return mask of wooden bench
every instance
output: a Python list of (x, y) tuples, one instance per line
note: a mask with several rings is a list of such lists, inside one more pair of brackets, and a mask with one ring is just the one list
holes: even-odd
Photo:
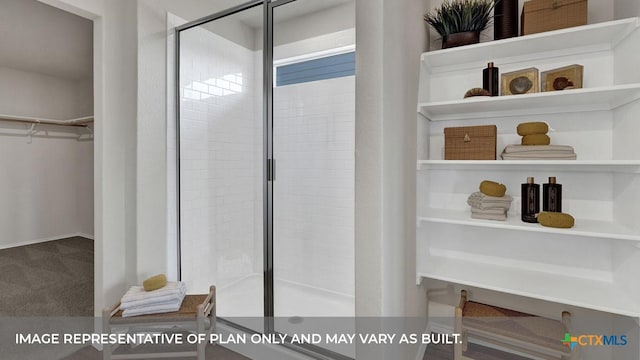
[(556, 359), (569, 360), (575, 358), (575, 352), (568, 346), (562, 343), (566, 333), (570, 333), (570, 322), (571, 314), (566, 311), (562, 312), (562, 321), (550, 319), (534, 315), (467, 300), (467, 292), (462, 289), (460, 302), (455, 311), (455, 333), (461, 334), (462, 342), (454, 345), (454, 360), (472, 359), (462, 354), (466, 351), (469, 337), (497, 345), (503, 348), (544, 359)]
[[(192, 295), (186, 295), (179, 310), (174, 312), (144, 315), (128, 317), (122, 317), (122, 311), (119, 304), (103, 309), (103, 333), (110, 335), (115, 328), (124, 328), (131, 332), (157, 332), (168, 326), (194, 331), (200, 334), (206, 334), (207, 340), (215, 329), (216, 323), (216, 295), (215, 286), (211, 286), (208, 294)], [(205, 347), (208, 341), (196, 343), (195, 350), (183, 351), (185, 350), (140, 353), (136, 352), (113, 354), (118, 345), (104, 344), (103, 349), (103, 360), (122, 359), (139, 359), (181, 357), (195, 357), (199, 360), (205, 360)]]

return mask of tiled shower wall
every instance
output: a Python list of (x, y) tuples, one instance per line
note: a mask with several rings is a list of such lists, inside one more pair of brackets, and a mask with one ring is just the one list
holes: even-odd
[(262, 151), (262, 118), (254, 115), (260, 109), (255, 84), (261, 84), (261, 79), (255, 77), (254, 52), (206, 30), (198, 28), (183, 32), (181, 39), (181, 184), (182, 276), (188, 283), (189, 289), (205, 289), (212, 283), (222, 288), (253, 273), (262, 268), (262, 250), (255, 248), (254, 235), (257, 229), (262, 229), (262, 218), (255, 218), (256, 210), (262, 211), (261, 155)]
[(355, 76), (339, 78), (277, 87), (274, 91), (274, 151), (277, 162), (277, 176), (274, 188), (274, 274), (276, 278), (344, 294), (354, 296), (354, 161), (355, 117)]
[[(262, 133), (262, 52), (248, 49), (203, 29), (191, 29), (181, 35), (181, 186), (182, 276), (188, 283), (189, 289), (202, 289), (214, 282), (223, 293), (227, 286), (251, 274), (262, 275)], [(275, 275), (277, 280), (340, 293), (352, 298), (354, 290), (354, 179), (355, 77), (333, 79), (279, 87), (274, 90), (274, 128), (277, 174), (274, 209)], [(343, 32), (285, 45), (279, 53), (293, 56), (343, 45), (353, 39), (352, 31), (347, 35)], [(260, 288), (252, 295), (262, 299)]]

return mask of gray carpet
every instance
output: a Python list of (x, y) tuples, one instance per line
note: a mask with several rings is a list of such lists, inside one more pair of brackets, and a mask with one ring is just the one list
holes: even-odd
[[(219, 345), (214, 346), (208, 345), (205, 352), (205, 359), (209, 360), (213, 359), (218, 360), (250, 360), (250, 359), (225, 348)], [(102, 360), (102, 353), (97, 351), (94, 347), (87, 347), (61, 360)], [(170, 360), (175, 358), (167, 358)], [(184, 357), (179, 359), (185, 359)]]
[(94, 241), (79, 237), (70, 238), (0, 250), (0, 316), (93, 316), (94, 280)]

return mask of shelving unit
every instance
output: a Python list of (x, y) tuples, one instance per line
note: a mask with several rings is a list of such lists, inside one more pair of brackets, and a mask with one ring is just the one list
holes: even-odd
[[(640, 319), (640, 285), (634, 277), (640, 272), (640, 223), (636, 220), (640, 211), (640, 146), (636, 135), (640, 133), (640, 74), (636, 69), (640, 59), (640, 22), (638, 18), (626, 19), (424, 53), (421, 57), (420, 93), (418, 107), (417, 205), (416, 274), (418, 284), (426, 277), (464, 286), (471, 286)], [(439, 146), (443, 141), (442, 127), (498, 124), (498, 144), (506, 145), (516, 138), (515, 129), (519, 122), (546, 120), (560, 131), (549, 134), (552, 139), (562, 139), (562, 143), (591, 151), (577, 152), (579, 160), (443, 160)], [(576, 63), (584, 66), (584, 88), (522, 95), (461, 99), (467, 89), (481, 86), (481, 72), (491, 60), (500, 68), (501, 73), (532, 67), (541, 71)], [(576, 224), (572, 229), (557, 229), (521, 222), (519, 214), (519, 184), (535, 174), (537, 183), (545, 182), (547, 176), (558, 176), (564, 187), (564, 208), (575, 210)], [(484, 178), (504, 182), (514, 199), (506, 222), (473, 219), (464, 200)]]
[(578, 172), (600, 172), (640, 173), (640, 160), (552, 160), (548, 161), (540, 160), (459, 160), (455, 161), (445, 160), (419, 160), (417, 164), (417, 170), (472, 170), (477, 169), (497, 171), (529, 171), (533, 169), (543, 169), (549, 171)]
[(577, 219), (574, 228), (566, 229), (546, 227), (536, 224), (524, 223), (518, 218), (512, 216), (507, 218), (507, 221), (498, 221), (471, 219), (469, 211), (430, 208), (422, 212), (418, 219), (418, 223), (440, 223), (455, 224), (465, 226), (482, 227), (500, 229), (545, 233), (574, 236), (604, 238), (633, 241), (640, 245), (640, 233), (622, 225), (611, 222), (586, 219)]
[(628, 84), (585, 89), (575, 89), (570, 91), (552, 92), (544, 92), (520, 95), (493, 97), (478, 97), (459, 100), (423, 103), (419, 104), (419, 112), (428, 119), (432, 121), (463, 120), (467, 119), (490, 118), (509, 116), (525, 116), (568, 113), (591, 111), (610, 111), (640, 99), (640, 84)]

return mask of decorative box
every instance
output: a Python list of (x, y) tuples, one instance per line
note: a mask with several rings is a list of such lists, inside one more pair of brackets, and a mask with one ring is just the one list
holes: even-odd
[(496, 160), (497, 136), (497, 128), (494, 124), (484, 126), (452, 127), (444, 129), (445, 146), (444, 157), (445, 160)]
[(529, 0), (524, 3), (523, 7), (521, 25), (521, 34), (525, 35), (583, 25), (587, 25), (588, 4), (588, 0)]

